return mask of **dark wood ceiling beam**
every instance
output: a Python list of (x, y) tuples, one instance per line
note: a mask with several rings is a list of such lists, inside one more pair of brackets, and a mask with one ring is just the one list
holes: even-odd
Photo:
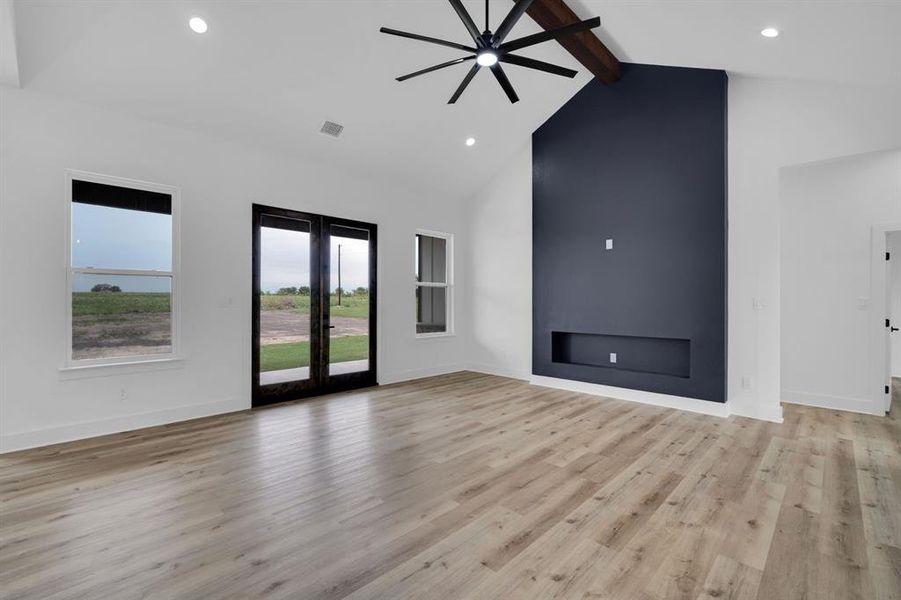
[[(593, 31), (590, 30), (562, 37), (557, 40), (566, 50), (603, 83), (608, 84), (618, 81), (620, 76), (620, 63), (613, 53), (606, 47)], [(527, 10), (527, 14), (540, 26), (547, 31), (577, 22), (581, 20), (569, 6), (562, 0), (535, 0)]]

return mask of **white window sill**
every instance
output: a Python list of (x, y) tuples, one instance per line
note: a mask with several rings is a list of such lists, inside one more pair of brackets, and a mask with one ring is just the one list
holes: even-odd
[(436, 339), (443, 338), (456, 337), (456, 332), (437, 332), (435, 333), (431, 333), (415, 334), (415, 339)]
[(164, 358), (93, 364), (64, 366), (59, 369), (60, 380), (69, 380), (96, 377), (102, 377), (163, 370), (179, 369), (184, 367), (184, 357), (173, 356)]

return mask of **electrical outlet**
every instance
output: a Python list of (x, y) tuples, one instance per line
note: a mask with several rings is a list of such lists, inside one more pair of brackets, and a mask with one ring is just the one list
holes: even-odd
[(741, 379), (741, 387), (744, 389), (748, 389), (748, 390), (752, 389), (752, 378), (749, 376), (742, 376)]
[(608, 250), (612, 250), (613, 248), (613, 239), (606, 239), (605, 242), (605, 249)]
[(614, 364), (617, 363), (617, 354), (615, 353), (610, 353), (609, 356), (609, 361)]
[(120, 400), (123, 401), (127, 400), (127, 394), (125, 389), (121, 387), (120, 392)]

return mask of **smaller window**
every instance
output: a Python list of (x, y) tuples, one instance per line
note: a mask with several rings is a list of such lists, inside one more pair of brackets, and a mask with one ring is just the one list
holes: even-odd
[(433, 232), (419, 232), (415, 235), (414, 254), (416, 310), (416, 335), (423, 337), (453, 334), (453, 328), (452, 235)]
[(78, 172), (69, 172), (69, 212), (70, 230), (68, 284), (68, 337), (67, 362), (71, 365), (105, 364), (171, 357), (176, 354), (176, 327), (175, 310), (176, 276), (174, 210), (177, 190), (170, 187)]

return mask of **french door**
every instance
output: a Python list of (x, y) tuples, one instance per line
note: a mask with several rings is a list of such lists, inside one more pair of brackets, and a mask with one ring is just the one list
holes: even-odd
[(252, 399), (255, 406), (376, 384), (376, 269), (377, 227), (373, 224), (253, 204), (253, 306)]

